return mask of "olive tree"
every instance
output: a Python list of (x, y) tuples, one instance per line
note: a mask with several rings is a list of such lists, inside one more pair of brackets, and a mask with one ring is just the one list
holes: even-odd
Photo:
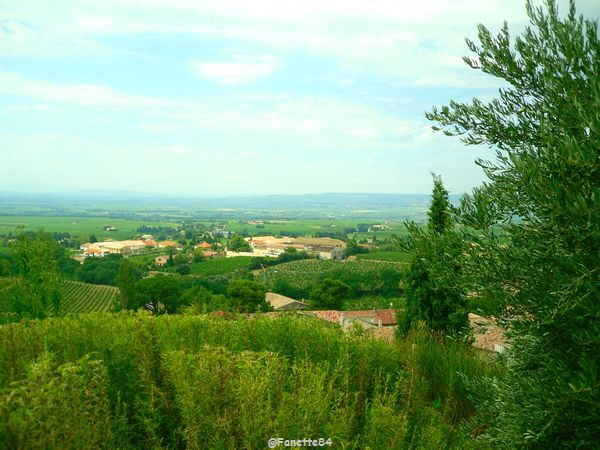
[[(506, 84), (492, 101), (452, 102), (425, 115), (436, 124), (434, 128), (452, 136), (459, 136), (466, 145), (484, 144), (496, 150), (495, 161), (477, 160), (489, 180), (461, 200), (459, 219), (462, 224), (476, 230), (469, 248), (464, 280), (480, 296), (496, 306), (510, 332), (512, 349), (506, 377), (500, 380), (488, 380), (480, 386), (482, 411), (487, 407), (487, 421), (481, 428), (487, 431), (479, 438), (493, 445), (515, 448), (596, 447), (600, 441), (600, 377), (600, 295), (598, 290), (600, 265), (600, 182), (599, 161), (600, 139), (600, 46), (597, 21), (577, 16), (573, 0), (565, 17), (561, 17), (554, 1), (548, 0), (544, 8), (526, 4), (531, 26), (512, 40), (506, 22), (496, 36), (480, 24), (477, 43), (467, 40), (467, 45), (475, 55), (464, 60), (470, 67), (503, 80)], [(503, 223), (505, 235), (499, 237), (492, 226)]]

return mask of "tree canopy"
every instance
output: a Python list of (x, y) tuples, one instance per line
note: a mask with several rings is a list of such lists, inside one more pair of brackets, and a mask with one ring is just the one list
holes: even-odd
[[(560, 17), (555, 1), (547, 0), (545, 8), (526, 3), (531, 24), (522, 35), (512, 40), (506, 23), (495, 37), (483, 24), (479, 26), (479, 43), (467, 40), (468, 47), (476, 56), (464, 59), (470, 67), (503, 80), (506, 85), (493, 100), (486, 102), (476, 99), (469, 103), (454, 102), (425, 114), (436, 123), (434, 128), (452, 136), (459, 136), (467, 145), (484, 144), (496, 150), (496, 161), (477, 160), (489, 180), (461, 200), (458, 217), (462, 224), (476, 230), (467, 249), (463, 282), (479, 297), (493, 304), (512, 336), (511, 364), (503, 381), (489, 380), (479, 386), (488, 420), (482, 425), (487, 431), (479, 438), (491, 445), (516, 448), (594, 447), (599, 442), (600, 402), (598, 371), (600, 363), (600, 294), (598, 289), (600, 265), (600, 182), (598, 167), (600, 144), (600, 46), (597, 21), (577, 16), (573, 0), (566, 17)], [(499, 239), (491, 225), (504, 223), (505, 239)]]
[(228, 240), (227, 249), (234, 252), (244, 252), (251, 251), (251, 247), (249, 243), (241, 236), (235, 236)]
[(131, 306), (140, 307), (144, 307), (150, 310), (155, 314), (159, 314), (164, 312), (171, 313), (175, 313), (182, 302), (181, 295), (181, 284), (175, 276), (160, 275), (145, 278), (137, 282), (136, 287), (136, 293), (135, 298), (138, 304)]
[(310, 292), (310, 298), (315, 308), (322, 309), (339, 310), (343, 309), (343, 301), (350, 296), (351, 291), (351, 287), (342, 281), (326, 278), (317, 284)]
[(11, 252), (19, 277), (18, 281), (12, 292), (12, 299), (11, 303), (13, 312), (19, 317), (36, 318), (43, 318), (50, 314), (59, 314), (62, 295), (61, 283), (57, 265), (57, 259), (60, 252), (59, 246), (49, 234), (41, 230), (36, 233), (30, 233), (18, 228), (15, 241), (11, 244)]
[(451, 226), (451, 215), (450, 205), (448, 197), (448, 192), (443, 184), (440, 176), (432, 173), (434, 186), (433, 187), (431, 204), (428, 213), (428, 226), (431, 231), (442, 233), (449, 230)]
[(265, 297), (267, 290), (260, 282), (244, 279), (237, 279), (230, 282), (228, 289), (228, 295), (231, 299), (233, 308), (239, 312), (248, 312), (267, 311), (271, 309), (265, 299)]
[(427, 230), (413, 222), (405, 223), (410, 236), (403, 242), (402, 248), (413, 255), (411, 263), (404, 277), (404, 290), (407, 308), (399, 315), (399, 333), (404, 334), (419, 321), (424, 322), (428, 328), (441, 333), (455, 335), (463, 333), (468, 328), (468, 320), (464, 287), (461, 282), (463, 240), (452, 229), (453, 225), (447, 191), (444, 186), (440, 176), (433, 175), (432, 201), (428, 213), (429, 218)]

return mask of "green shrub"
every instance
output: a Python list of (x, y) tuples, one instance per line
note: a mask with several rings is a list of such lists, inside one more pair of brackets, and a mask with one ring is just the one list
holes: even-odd
[[(7, 408), (0, 412), (0, 440), (18, 448), (61, 447), (182, 448), (262, 448), (271, 436), (304, 436), (331, 437), (335, 448), (429, 448), (461, 444), (465, 439), (454, 422), (472, 411), (455, 406), (463, 392), (458, 380), (445, 380), (452, 369), (479, 376), (464, 363), (444, 362), (438, 371), (431, 369), (436, 362), (410, 350), (413, 346), (443, 358), (443, 351), (434, 349), (438, 341), (422, 338), (392, 344), (372, 338), (346, 335), (336, 326), (326, 326), (318, 319), (289, 314), (277, 318), (263, 317), (228, 319), (206, 316), (153, 316), (148, 313), (123, 312), (115, 314), (86, 314), (0, 326), (0, 395)], [(24, 419), (32, 414), (36, 419), (35, 426)], [(436, 397), (443, 399), (436, 408)]]
[(56, 366), (51, 354), (43, 353), (27, 368), (24, 378), (4, 387), (0, 392), (0, 401), (3, 406), (0, 410), (0, 443), (7, 448), (111, 448), (115, 445), (112, 428), (119, 419), (111, 414), (110, 405), (107, 397), (108, 383), (108, 374), (101, 361), (93, 359), (93, 353), (75, 361)]

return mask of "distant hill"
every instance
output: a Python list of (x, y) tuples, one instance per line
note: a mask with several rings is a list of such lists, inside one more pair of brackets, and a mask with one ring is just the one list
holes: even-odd
[[(336, 218), (376, 220), (380, 219), (399, 220), (424, 218), (430, 201), (430, 194), (327, 193), (319, 194), (216, 197), (170, 196), (107, 191), (106, 192), (68, 193), (20, 193), (8, 192), (0, 193), (0, 215), (41, 215), (46, 216), (69, 215), (138, 218), (188, 218), (192, 219), (253, 217), (254, 218)], [(453, 195), (449, 198), (454, 204), (458, 201), (458, 195)]]

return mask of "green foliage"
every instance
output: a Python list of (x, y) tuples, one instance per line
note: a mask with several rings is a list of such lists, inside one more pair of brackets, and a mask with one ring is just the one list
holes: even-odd
[(125, 258), (120, 261), (119, 270), (115, 282), (116, 286), (119, 288), (120, 296), (120, 301), (116, 309), (128, 309), (129, 303), (135, 303), (135, 283), (140, 279), (140, 274), (136, 269), (129, 259)]
[(456, 335), (468, 329), (468, 318), (464, 288), (460, 278), (460, 273), (463, 265), (462, 249), (464, 245), (461, 238), (452, 230), (452, 223), (450, 219), (450, 206), (447, 199), (447, 192), (443, 186), (441, 178), (434, 175), (434, 186), (427, 230), (413, 223), (406, 223), (410, 236), (404, 243), (405, 250), (413, 254), (413, 259), (405, 277), (403, 286), (406, 300), (406, 309), (399, 319), (399, 331), (402, 335), (417, 322), (422, 321), (434, 331)]
[[(479, 27), (479, 45), (467, 41), (476, 58), (465, 59), (470, 66), (504, 80), (507, 84), (489, 104), (476, 99), (468, 104), (454, 102), (427, 115), (447, 134), (460, 135), (467, 144), (487, 144), (497, 148), (496, 162), (477, 161), (491, 181), (461, 199), (460, 214), (462, 223), (477, 230), (478, 234), (468, 249), (465, 274), (471, 289), (490, 302), (509, 323), (512, 339), (511, 363), (505, 377), (477, 385), (488, 415), (478, 426), (486, 430), (480, 438), (483, 443), (512, 448), (597, 448), (599, 442), (600, 398), (598, 371), (600, 364), (600, 298), (598, 276), (600, 264), (600, 178), (598, 174), (598, 153), (600, 138), (600, 98), (598, 22), (577, 17), (573, 1), (566, 17), (560, 18), (555, 1), (548, 1), (545, 9), (526, 4), (531, 24), (522, 35), (511, 41), (506, 23), (498, 35), (494, 36), (483, 26)], [(490, 227), (497, 222), (506, 222), (506, 239), (502, 243)]]
[(228, 295), (232, 300), (232, 305), (235, 310), (239, 312), (248, 312), (267, 311), (271, 309), (269, 305), (265, 302), (266, 289), (261, 283), (254, 281), (243, 279), (237, 279), (230, 282), (228, 290)]
[(291, 283), (285, 278), (276, 277), (270, 285), (270, 289), (274, 292), (291, 298), (298, 299), (302, 299), (308, 297), (309, 293), (309, 288), (299, 287)]
[[(326, 278), (337, 279), (349, 285), (352, 289), (351, 296), (355, 298), (365, 296), (372, 296), (397, 297), (399, 292), (399, 284), (402, 278), (402, 270), (406, 264), (397, 262), (361, 260), (349, 261), (307, 259), (302, 261), (295, 261), (268, 268), (264, 275), (268, 287), (276, 292), (286, 295), (286, 291), (296, 295), (289, 295), (294, 298), (308, 298), (313, 285)], [(285, 289), (278, 290), (281, 286)]]
[(181, 265), (179, 265), (175, 267), (175, 272), (181, 275), (188, 275), (191, 273), (191, 269), (189, 265), (185, 264)]
[(472, 398), (471, 382), (495, 378), (504, 373), (505, 368), (503, 359), (492, 360), (481, 357), (475, 354), (475, 350), (460, 340), (451, 340), (438, 333), (430, 333), (423, 322), (411, 329), (405, 338), (398, 340), (398, 344), (402, 352), (405, 363), (416, 370), (423, 379), (427, 380), (424, 393), (435, 408), (443, 408), (453, 423), (457, 423), (461, 420), (472, 416), (476, 411), (476, 405)]
[(428, 217), (428, 227), (432, 232), (443, 233), (447, 232), (452, 226), (450, 214), (451, 213), (449, 200), (448, 199), (448, 193), (443, 184), (440, 176), (433, 174), (432, 173), (434, 186), (433, 187), (431, 204), (427, 213)]
[(251, 247), (248, 241), (246, 241), (243, 237), (239, 236), (234, 236), (227, 242), (227, 247), (229, 251), (238, 252), (246, 252), (251, 251)]
[(199, 249), (195, 249), (193, 253), (193, 260), (192, 258), (193, 263), (200, 263), (205, 261), (205, 258), (203, 254), (203, 250)]
[(11, 270), (11, 265), (8, 259), (6, 258), (1, 258), (0, 256), (0, 276), (7, 276), (11, 275), (12, 271)]
[(42, 231), (35, 233), (25, 233), (22, 229), (18, 229), (16, 238), (11, 247), (12, 255), (19, 277), (17, 283), (11, 287), (10, 295), (12, 302), (11, 310), (20, 318), (43, 318), (52, 313), (59, 314), (62, 294), (60, 277), (57, 266), (57, 255), (59, 251), (58, 245), (49, 234)]
[(350, 295), (351, 287), (341, 281), (327, 278), (314, 286), (309, 297), (314, 307), (318, 309), (335, 310), (339, 310), (343, 309), (344, 299)]
[[(59, 247), (59, 254), (57, 258), (57, 268), (62, 279), (66, 279), (75, 280), (78, 278), (78, 275), (81, 265), (78, 261), (70, 257), (70, 255), (65, 251), (64, 247)], [(0, 263), (1, 266), (1, 260)]]
[(190, 261), (190, 256), (184, 253), (177, 253), (173, 258), (173, 264), (176, 266), (184, 265), (189, 263)]
[(148, 278), (145, 278), (137, 282), (135, 286), (135, 303), (131, 304), (130, 309), (136, 309), (142, 306), (156, 314), (164, 312), (171, 313), (175, 313), (178, 307), (181, 303), (181, 285), (179, 280), (174, 276), (170, 276), (159, 274)]
[(354, 240), (350, 240), (347, 242), (347, 246), (344, 253), (346, 257), (351, 256), (362, 254), (366, 254), (370, 252), (369, 251), (368, 249), (360, 245), (355, 241)]
[(218, 311), (232, 311), (232, 305), (230, 299), (221, 294), (215, 294), (205, 287), (201, 285), (196, 285), (185, 291), (182, 297), (181, 304), (186, 306), (184, 312), (188, 314), (200, 314)]
[(495, 375), (494, 368), (465, 350), (441, 347), (436, 353), (446, 359), (440, 369), (429, 371), (425, 352), (432, 352), (438, 341), (424, 337), (396, 345), (377, 340), (344, 335), (339, 328), (323, 326), (320, 320), (289, 315), (275, 319), (266, 317), (232, 320), (213, 317), (169, 316), (151, 317), (148, 313), (91, 314), (0, 326), (0, 421), (0, 442), (11, 448), (264, 448), (270, 436), (329, 436), (336, 448), (464, 448), (468, 440), (452, 422), (455, 415), (468, 414), (470, 405), (461, 410), (453, 402), (464, 401), (457, 370), (472, 378)]
[(119, 269), (121, 264), (122, 256), (118, 254), (110, 254), (103, 257), (87, 257), (82, 265), (78, 275), (80, 281), (93, 284), (115, 285), (115, 281), (119, 273)]
[(114, 445), (111, 423), (111, 412), (107, 394), (109, 379), (106, 368), (101, 361), (92, 359), (91, 354), (72, 362), (67, 362), (57, 367), (50, 354), (42, 353), (36, 360), (30, 364), (22, 379), (16, 381), (9, 387), (5, 386), (0, 392), (0, 400), (3, 405), (0, 414), (0, 441), (5, 448), (72, 448), (76, 446), (83, 448), (108, 448)]

